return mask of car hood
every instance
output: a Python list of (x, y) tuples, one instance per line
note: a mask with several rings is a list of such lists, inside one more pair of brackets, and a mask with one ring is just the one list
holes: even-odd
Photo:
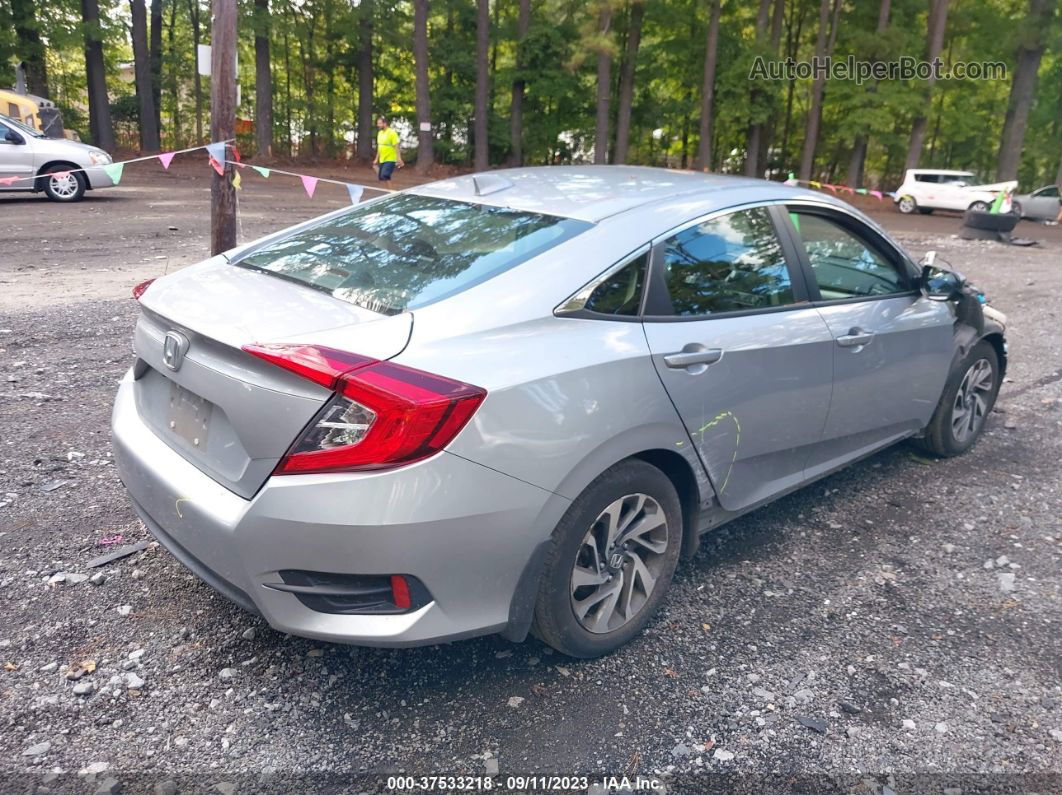
[(38, 154), (46, 154), (54, 156), (60, 156), (87, 164), (89, 153), (105, 153), (100, 148), (91, 145), (66, 139), (54, 138), (33, 138), (33, 150)]
[(1008, 190), (1015, 191), (1018, 186), (1018, 182), (1014, 180), (987, 184), (971, 185), (966, 187), (967, 190), (975, 190), (997, 192)]

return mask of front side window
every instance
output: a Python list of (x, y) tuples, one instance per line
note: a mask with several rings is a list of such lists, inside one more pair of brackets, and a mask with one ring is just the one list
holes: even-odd
[(591, 227), (587, 222), (541, 214), (411, 194), (399, 194), (349, 211), (252, 251), (232, 264), (285, 278), (381, 313), (394, 314), (426, 305), (463, 291), (548, 250)]
[(1058, 186), (1048, 186), (1032, 194), (1037, 197), (1058, 198), (1060, 194)]
[(782, 306), (794, 303), (789, 271), (769, 213), (766, 208), (754, 208), (724, 215), (687, 228), (665, 241), (662, 264), (674, 315), (701, 316), (734, 311), (744, 311)]
[(884, 256), (838, 223), (821, 215), (796, 211), (789, 214), (803, 244), (823, 300), (830, 300), (885, 295), (906, 292), (909, 288), (898, 271)]
[(926, 174), (920, 173), (914, 175), (915, 181), (929, 183), (939, 183), (939, 176), (936, 174)]

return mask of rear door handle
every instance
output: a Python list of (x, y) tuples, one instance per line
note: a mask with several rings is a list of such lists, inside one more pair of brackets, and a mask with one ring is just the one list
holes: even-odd
[(859, 328), (851, 328), (847, 334), (837, 338), (836, 341), (839, 346), (848, 348), (855, 347), (861, 347), (870, 344), (875, 336), (874, 332), (869, 331)]
[(699, 365), (709, 365), (719, 361), (722, 357), (723, 353), (722, 349), (717, 348), (709, 349), (698, 343), (691, 343), (684, 346), (682, 351), (665, 355), (663, 359), (666, 366), (673, 369), (680, 369), (689, 368)]

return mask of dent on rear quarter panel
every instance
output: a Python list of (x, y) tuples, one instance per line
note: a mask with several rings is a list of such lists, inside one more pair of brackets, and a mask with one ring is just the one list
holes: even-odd
[(489, 395), (472, 420), (447, 449), (453, 453), (573, 500), (591, 481), (612, 464), (648, 449), (672, 450), (685, 457), (696, 474), (703, 496), (711, 491), (690, 440), (653, 369), (644, 333), (639, 323), (549, 317), (438, 341), (419, 343), (415, 332), (409, 347), (396, 359), (402, 363), (426, 369), (445, 367), (445, 374), (486, 388)]

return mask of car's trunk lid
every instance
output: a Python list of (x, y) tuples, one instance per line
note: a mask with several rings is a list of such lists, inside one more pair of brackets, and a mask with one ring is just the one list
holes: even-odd
[[(285, 342), (322, 344), (379, 359), (389, 359), (405, 349), (412, 326), (412, 314), (385, 316), (271, 275), (236, 267), (218, 257), (158, 280), (143, 294), (134, 345), (137, 354), (136, 403), (142, 419), (175, 450), (221, 484), (244, 497), (252, 497), (289, 447), (330, 396), (330, 391), (240, 350), (248, 343)], [(166, 336), (175, 334), (167, 357)]]

